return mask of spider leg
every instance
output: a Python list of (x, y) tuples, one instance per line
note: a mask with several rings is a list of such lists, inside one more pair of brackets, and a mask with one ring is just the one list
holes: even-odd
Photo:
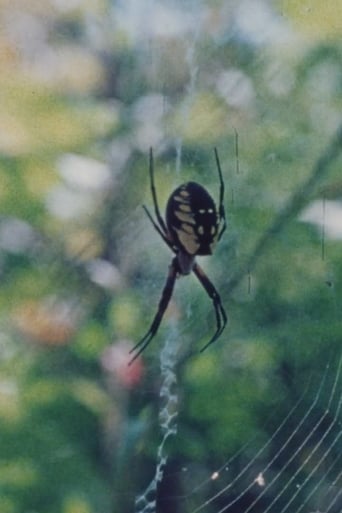
[(159, 224), (163, 233), (167, 233), (167, 229), (164, 221), (160, 213), (154, 181), (154, 170), (153, 151), (150, 147), (149, 161), (150, 183), (151, 191), (154, 205), (155, 213), (156, 217)]
[[(173, 292), (174, 286), (178, 272), (179, 273), (176, 256), (171, 263), (166, 281), (158, 307), (158, 309), (150, 328), (146, 334), (133, 348), (130, 352), (131, 353), (135, 352), (135, 354), (129, 363), (130, 366), (134, 361), (145, 349), (149, 344), (153, 338), (156, 334), (160, 324)], [(134, 351), (139, 350), (136, 352)]]
[(219, 212), (220, 224), (223, 220), (223, 224), (218, 235), (217, 241), (219, 241), (221, 238), (223, 234), (226, 229), (226, 221), (224, 205), (224, 184), (221, 167), (219, 158), (217, 148), (214, 149), (216, 162), (217, 165), (220, 183), (220, 189), (219, 208)]
[(167, 237), (161, 229), (154, 220), (151, 214), (145, 205), (143, 205), (143, 208), (148, 217), (156, 231), (157, 231), (164, 241), (170, 248), (171, 250), (175, 252), (175, 251), (171, 243), (168, 239)]
[(215, 311), (217, 328), (215, 333), (209, 341), (199, 352), (202, 352), (219, 338), (223, 331), (226, 325), (228, 320), (227, 315), (222, 305), (220, 296), (216, 289), (199, 265), (195, 262), (193, 269), (194, 273), (204, 288), (211, 299), (212, 299)]

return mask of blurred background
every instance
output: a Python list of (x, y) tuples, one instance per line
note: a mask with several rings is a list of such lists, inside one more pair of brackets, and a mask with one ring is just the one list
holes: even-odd
[[(168, 459), (157, 495), (159, 513), (221, 512), (341, 511), (341, 350), (342, 214), (341, 137), (336, 139), (342, 108), (342, 4), (333, 0), (199, 0), (45, 0), (1, 0), (0, 7), (0, 505), (0, 513), (128, 513), (136, 510), (133, 503), (153, 479), (161, 433), (159, 419), (161, 378), (159, 356), (166, 338), (175, 339), (178, 406), (177, 435), (168, 439)], [(220, 339), (203, 353), (198, 353), (215, 331), (215, 317), (210, 300), (193, 276), (180, 279), (157, 336), (140, 358), (128, 368), (129, 350), (147, 331), (155, 313), (172, 255), (143, 213), (142, 203), (152, 208), (148, 171), (148, 149), (154, 148), (156, 184), (161, 211), (174, 188), (188, 179), (201, 183), (217, 201), (219, 189), (213, 149), (218, 147), (226, 188), (225, 203), (228, 227), (213, 256), (198, 259), (218, 289), (230, 321)]]

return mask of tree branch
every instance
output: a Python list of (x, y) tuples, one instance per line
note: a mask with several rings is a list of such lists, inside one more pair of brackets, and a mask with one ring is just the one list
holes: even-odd
[(230, 291), (237, 287), (248, 271), (251, 271), (273, 237), (283, 229), (287, 222), (298, 214), (303, 207), (309, 200), (313, 193), (318, 183), (324, 176), (332, 163), (338, 156), (342, 149), (342, 124), (332, 139), (329, 145), (316, 162), (309, 177), (296, 191), (284, 207), (275, 218), (273, 222), (260, 238), (255, 247), (254, 250), (247, 260), (233, 275), (228, 281), (227, 288)]

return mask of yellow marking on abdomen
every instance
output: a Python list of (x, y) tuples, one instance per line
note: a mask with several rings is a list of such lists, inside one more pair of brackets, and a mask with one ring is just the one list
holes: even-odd
[(181, 231), (182, 230), (187, 233), (191, 235), (195, 235), (195, 232), (193, 227), (185, 223), (182, 223), (181, 227)]
[(181, 229), (175, 229), (176, 232), (178, 236), (180, 242), (188, 253), (192, 255), (196, 254), (200, 246), (197, 239), (193, 236), (187, 233)]
[(189, 192), (184, 189), (182, 190), (180, 190), (179, 194), (184, 198), (188, 198), (189, 196)]
[(187, 213), (179, 211), (175, 211), (174, 214), (180, 221), (191, 224), (196, 224), (193, 215), (191, 215)]
[(189, 204), (187, 204), (181, 203), (178, 207), (181, 211), (190, 213), (191, 212), (191, 208)]
[(180, 204), (188, 204), (188, 201), (184, 198), (180, 196), (177, 195), (173, 196), (173, 198), (175, 201), (182, 203)]

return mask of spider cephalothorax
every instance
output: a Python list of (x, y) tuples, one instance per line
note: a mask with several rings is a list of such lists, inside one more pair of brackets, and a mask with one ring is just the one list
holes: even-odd
[(170, 266), (168, 275), (159, 304), (158, 310), (148, 332), (130, 352), (136, 352), (130, 363), (134, 361), (147, 346), (155, 335), (157, 331), (172, 294), (177, 276), (189, 274), (193, 272), (199, 280), (212, 300), (216, 315), (217, 328), (215, 334), (202, 349), (202, 351), (215, 341), (221, 334), (227, 322), (227, 316), (222, 306), (220, 296), (195, 259), (196, 255), (209, 255), (213, 252), (215, 245), (220, 239), (226, 227), (225, 212), (223, 203), (224, 195), (224, 184), (218, 154), (215, 148), (215, 155), (220, 183), (220, 195), (219, 208), (217, 209), (214, 201), (204, 187), (194, 182), (188, 182), (178, 187), (171, 195), (167, 203), (166, 212), (166, 223), (162, 218), (159, 209), (154, 181), (153, 153), (150, 149), (150, 179), (153, 202), (157, 221), (154, 220), (148, 209), (144, 205), (144, 209), (153, 225), (164, 241), (175, 254)]

